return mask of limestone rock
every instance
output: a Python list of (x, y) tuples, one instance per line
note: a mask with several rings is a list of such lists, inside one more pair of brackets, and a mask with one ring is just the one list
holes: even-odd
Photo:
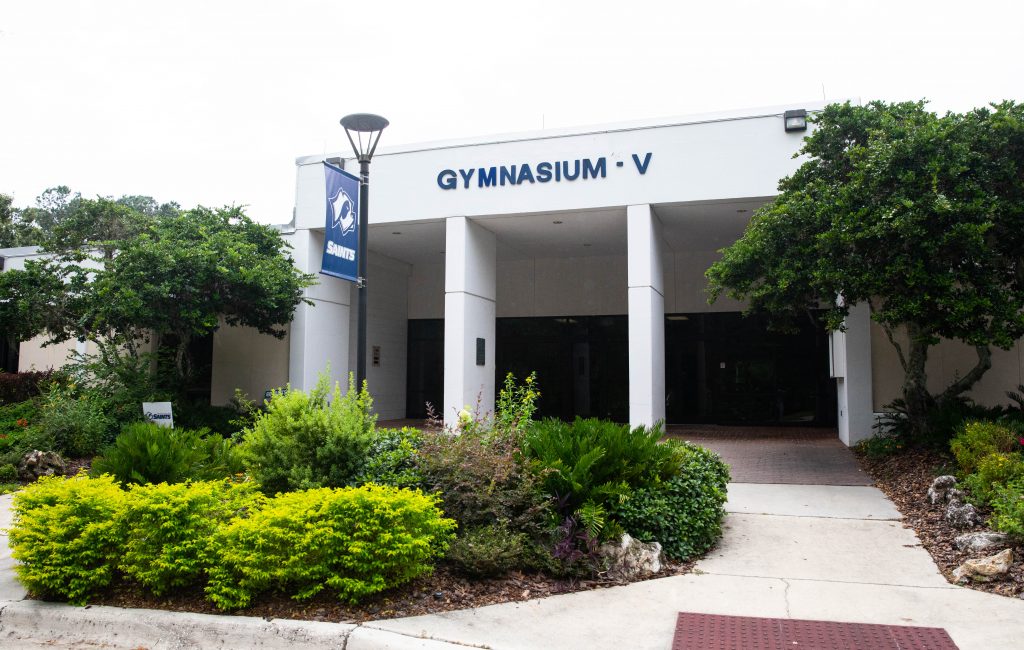
[(24, 455), (18, 464), (18, 473), (21, 480), (27, 482), (33, 481), (42, 476), (58, 476), (66, 474), (68, 468), (65, 461), (57, 452), (33, 450)]
[(935, 478), (928, 490), (927, 495), (927, 499), (932, 505), (936, 505), (946, 500), (946, 492), (956, 484), (956, 477), (949, 475), (944, 475)]
[(662, 546), (659, 542), (646, 543), (633, 539), (629, 534), (624, 534), (618, 543), (610, 543), (602, 545), (598, 551), (608, 568), (608, 577), (615, 580), (629, 581), (659, 572), (662, 568), (661, 561)]
[(945, 518), (948, 523), (955, 527), (962, 528), (967, 528), (976, 524), (979, 519), (978, 513), (975, 507), (970, 504), (965, 504), (958, 500), (948, 502)]
[(1013, 558), (1011, 549), (1006, 549), (995, 555), (984, 558), (967, 560), (953, 572), (954, 579), (961, 584), (972, 580), (976, 582), (989, 582), (1005, 574), (1009, 571)]
[(956, 501), (962, 503), (966, 502), (966, 493), (962, 490), (954, 487), (949, 489), (946, 493), (946, 502), (952, 502)]
[(1008, 535), (1001, 533), (989, 532), (982, 532), (966, 533), (955, 538), (954, 545), (958, 550), (972, 552), (978, 552), (985, 551), (995, 546), (1001, 546), (1007, 544), (1009, 540)]

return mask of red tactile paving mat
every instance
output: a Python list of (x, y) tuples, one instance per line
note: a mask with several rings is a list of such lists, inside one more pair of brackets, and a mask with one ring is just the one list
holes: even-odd
[(945, 629), (937, 628), (766, 618), (679, 613), (672, 649), (677, 650), (935, 650), (958, 650)]

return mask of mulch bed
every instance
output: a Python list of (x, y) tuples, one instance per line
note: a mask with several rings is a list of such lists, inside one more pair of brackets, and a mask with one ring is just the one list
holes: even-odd
[[(521, 601), (566, 593), (617, 586), (625, 583), (606, 580), (570, 580), (514, 572), (501, 579), (468, 579), (441, 565), (433, 574), (367, 599), (358, 605), (347, 605), (326, 594), (303, 601), (296, 601), (283, 594), (270, 593), (259, 596), (251, 607), (230, 613), (243, 616), (353, 623), (375, 620), (431, 614), (502, 603)], [(212, 614), (225, 614), (204, 599), (202, 589), (185, 589), (163, 597), (149, 595), (130, 583), (121, 583), (110, 588), (91, 600), (91, 604), (131, 608), (141, 608)], [(683, 563), (667, 563), (661, 572), (647, 579), (688, 573), (696, 561)]]
[[(912, 449), (887, 458), (873, 459), (858, 453), (860, 464), (875, 480), (876, 484), (895, 504), (903, 516), (904, 525), (913, 529), (948, 581), (953, 582), (952, 571), (966, 560), (996, 554), (1002, 547), (978, 554), (958, 551), (952, 541), (961, 534), (989, 530), (985, 525), (978, 525), (968, 529), (959, 529), (948, 524), (944, 518), (945, 509), (943, 504), (933, 506), (926, 500), (926, 493), (933, 479), (939, 475), (956, 473), (953, 458), (929, 451)], [(1024, 596), (1024, 546), (1012, 546), (1014, 561), (1009, 572), (1003, 579), (987, 583), (968, 583), (970, 588), (1006, 596)], [(979, 507), (984, 522), (990, 511)]]

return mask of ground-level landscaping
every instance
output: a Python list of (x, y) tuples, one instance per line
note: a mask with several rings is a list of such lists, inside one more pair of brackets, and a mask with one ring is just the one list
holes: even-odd
[(369, 394), (350, 385), (346, 392), (324, 380), (312, 391), (278, 390), (263, 406), (240, 409), (231, 436), (205, 429), (166, 428), (132, 419), (120, 424), (86, 390), (63, 377), (40, 389), (33, 406), (2, 408), (38, 412), (15, 423), (20, 441), (43, 441), (65, 454), (73, 453), (56, 433), (63, 424), (44, 421), (55, 402), (98, 413), (91, 435), (74, 437), (98, 453), (71, 465), (82, 470), (70, 477), (65, 460), (30, 454), (45, 475), (15, 493), (11, 542), (19, 579), (33, 597), (65, 602), (340, 621), (406, 616), (545, 596), (685, 572), (720, 537), (729, 468), (714, 454), (686, 442), (664, 441), (661, 427), (635, 428), (599, 420), (532, 420), (538, 389), (532, 375), (519, 384), (510, 376), (491, 415), (464, 410), (454, 430), (378, 429)]
[(906, 435), (899, 430), (870, 440), (859, 448), (859, 460), (878, 486), (896, 505), (904, 517), (905, 524), (913, 529), (948, 581), (975, 589), (1010, 597), (1024, 597), (1024, 430), (1019, 409), (985, 409), (969, 404), (953, 417), (934, 417), (930, 430), (933, 434), (927, 442)]

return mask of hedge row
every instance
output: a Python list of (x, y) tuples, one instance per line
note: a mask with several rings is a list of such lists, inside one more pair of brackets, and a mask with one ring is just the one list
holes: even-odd
[(109, 475), (96, 478), (80, 475), (70, 478), (44, 478), (16, 494), (10, 540), (20, 580), (34, 595), (62, 598), (81, 605), (121, 574), (157, 595), (179, 587), (202, 585), (210, 601), (223, 610), (246, 607), (258, 593), (275, 588), (302, 600), (326, 590), (349, 602), (403, 583), (431, 570), (435, 558), (443, 555), (453, 535), (456, 522), (443, 516), (434, 497), (412, 490), (374, 485), (351, 488), (319, 488), (266, 498), (251, 484), (226, 481), (137, 485), (124, 492)]

